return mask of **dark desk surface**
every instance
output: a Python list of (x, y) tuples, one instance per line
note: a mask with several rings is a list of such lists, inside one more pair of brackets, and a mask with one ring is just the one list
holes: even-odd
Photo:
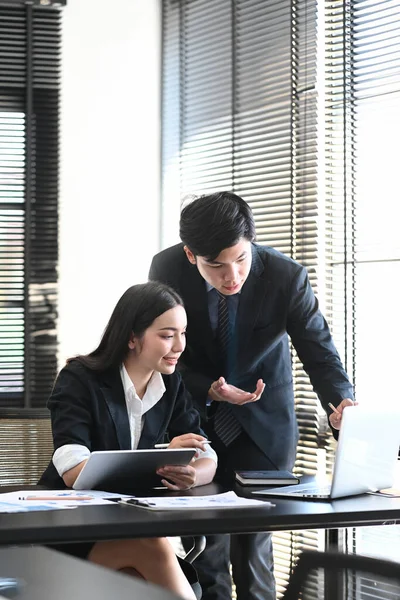
[(40, 547), (36, 548), (0, 548), (0, 577), (16, 578), (22, 581), (15, 595), (6, 594), (16, 600), (109, 600), (114, 597), (121, 600), (178, 600), (177, 596), (173, 595), (167, 591), (134, 578), (101, 568), (86, 561), (82, 561), (61, 553)]
[[(270, 499), (276, 506), (255, 508), (177, 511), (156, 512), (124, 505), (79, 507), (71, 510), (66, 510), (10, 514), (0, 514), (0, 544), (32, 544), (55, 543), (141, 537), (191, 535), (214, 533), (237, 533), (318, 528), (332, 528), (379, 524), (394, 524), (400, 521), (400, 498), (387, 498), (370, 495), (364, 495), (346, 499), (324, 502), (297, 500)], [(222, 491), (215, 483), (192, 491), (191, 494), (200, 495)], [(237, 486), (236, 491), (246, 493), (250, 491)]]

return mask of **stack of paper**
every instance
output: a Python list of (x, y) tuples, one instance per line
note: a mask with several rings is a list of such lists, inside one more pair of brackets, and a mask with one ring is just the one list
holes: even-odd
[(154, 510), (165, 510), (204, 509), (233, 508), (260, 507), (270, 507), (274, 505), (269, 502), (239, 497), (232, 491), (224, 493), (204, 496), (186, 496), (164, 497), (128, 498), (121, 499), (120, 503), (132, 506)]
[(126, 496), (119, 494), (114, 494), (102, 491), (86, 490), (78, 491), (67, 489), (63, 490), (44, 490), (46, 491), (26, 490), (0, 494), (0, 513), (5, 513), (26, 512), (42, 510), (54, 510), (75, 508), (84, 505), (112, 504), (111, 500), (118, 498), (118, 500)]
[(66, 489), (64, 490), (50, 490), (42, 491), (23, 490), (16, 492), (0, 494), (0, 513), (28, 512), (42, 510), (55, 510), (75, 508), (79, 506), (113, 504), (117, 501), (129, 505), (153, 510), (188, 509), (244, 508), (253, 507), (270, 507), (274, 505), (266, 501), (238, 497), (233, 491), (214, 495), (202, 496), (174, 496), (138, 498), (126, 495), (109, 493), (104, 491), (84, 490), (79, 491)]

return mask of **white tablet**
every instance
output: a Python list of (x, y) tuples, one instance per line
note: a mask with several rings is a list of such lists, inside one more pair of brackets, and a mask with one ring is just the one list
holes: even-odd
[(98, 451), (92, 452), (88, 460), (78, 476), (73, 486), (75, 490), (96, 489), (121, 493), (130, 493), (137, 488), (148, 488), (156, 485), (160, 485), (161, 479), (155, 472), (159, 467), (167, 465), (187, 465), (195, 455), (196, 450), (192, 448), (180, 448), (178, 449), (159, 449)]

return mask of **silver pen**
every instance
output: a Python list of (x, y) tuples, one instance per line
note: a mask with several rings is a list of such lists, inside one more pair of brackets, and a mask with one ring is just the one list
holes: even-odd
[(328, 405), (331, 409), (333, 411), (337, 414), (339, 415), (341, 414), (333, 404), (329, 402)]

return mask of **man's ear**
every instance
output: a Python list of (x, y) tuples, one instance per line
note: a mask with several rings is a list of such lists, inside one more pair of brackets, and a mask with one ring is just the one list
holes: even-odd
[(184, 248), (184, 250), (188, 259), (191, 264), (196, 264), (196, 258), (192, 251), (185, 245)]

